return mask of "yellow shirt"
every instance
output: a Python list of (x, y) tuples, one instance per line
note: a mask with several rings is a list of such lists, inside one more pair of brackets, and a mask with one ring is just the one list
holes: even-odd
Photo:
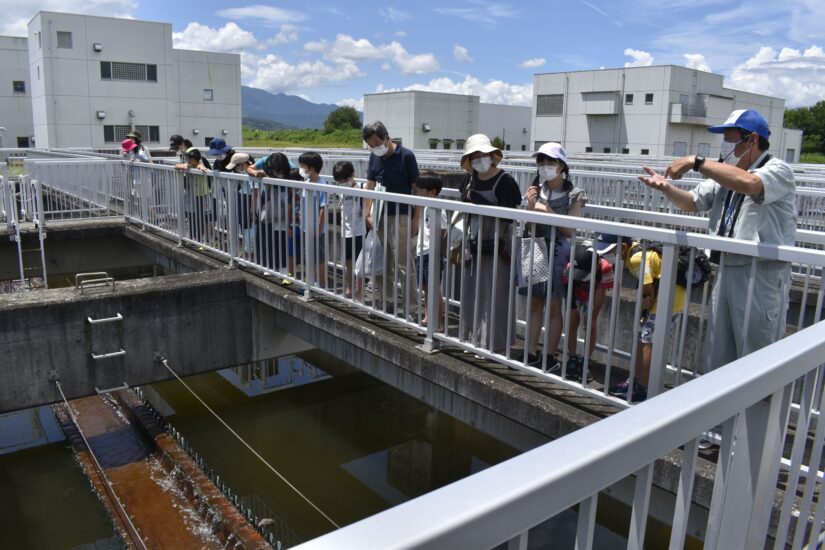
[[(659, 279), (661, 275), (661, 258), (658, 252), (648, 248), (645, 258), (646, 267), (643, 271), (642, 276), (639, 275), (642, 258), (642, 254), (641, 250), (632, 255), (627, 261), (626, 264), (629, 271), (638, 278), (643, 278), (643, 284), (652, 284), (655, 279)], [(683, 311), (685, 303), (686, 289), (680, 285), (676, 284), (675, 287), (673, 308), (671, 313), (677, 313)], [(656, 313), (658, 299), (651, 308), (651, 313)]]

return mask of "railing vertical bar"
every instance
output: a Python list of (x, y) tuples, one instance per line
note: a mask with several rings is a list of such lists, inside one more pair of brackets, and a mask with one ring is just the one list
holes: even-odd
[(598, 492), (579, 503), (577, 526), (577, 531), (575, 545), (575, 550), (589, 550), (593, 548), (598, 498)]
[[(825, 423), (820, 419), (817, 424), (808, 462), (809, 468), (809, 473), (806, 478), (801, 502), (797, 503), (798, 511), (798, 518), (793, 538), (793, 548), (799, 548), (802, 543), (807, 524), (806, 518), (810, 517), (813, 499), (819, 483), (819, 495), (815, 515), (818, 519), (813, 522), (812, 537), (809, 541), (809, 546), (817, 535), (822, 521), (823, 506), (825, 506), (825, 500), (822, 493), (822, 485), (813, 473), (821, 462), (823, 454), (823, 446), (825, 442)], [(825, 365), (817, 368), (817, 385), (816, 389), (819, 394), (817, 401), (820, 413), (825, 407), (825, 394), (822, 390)], [(779, 544), (779, 536), (776, 543)]]
[(679, 481), (672, 524), (671, 536), (669, 550), (681, 550), (684, 546), (691, 506), (695, 472), (697, 460), (698, 438), (695, 438), (685, 444), (682, 456), (682, 461)]
[(652, 463), (635, 472), (635, 485), (628, 540), (627, 550), (643, 550), (650, 500), (654, 464)]

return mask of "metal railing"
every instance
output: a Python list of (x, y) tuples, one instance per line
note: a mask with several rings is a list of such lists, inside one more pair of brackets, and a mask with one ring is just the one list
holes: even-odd
[[(823, 480), (809, 473), (820, 466), (825, 425), (817, 423), (810, 452), (803, 452), (813, 416), (823, 407), (823, 358), (825, 354), (825, 324), (820, 323), (674, 390), (445, 487), (298, 546), (301, 550), (376, 548), (492, 548), (507, 542), (509, 548), (528, 548), (532, 528), (578, 504), (575, 548), (592, 548), (600, 493), (630, 475), (634, 488), (631, 517), (627, 530), (628, 548), (643, 548), (651, 503), (651, 486), (657, 461), (670, 454), (679, 466), (669, 545), (673, 550), (684, 546), (698, 461), (697, 450), (701, 433), (721, 425), (722, 438), (704, 534), (704, 548), (786, 548), (817, 547), (825, 513), (825, 500), (818, 496)], [(791, 442), (793, 457), (785, 492), (779, 491), (779, 461), (786, 436)], [(801, 394), (801, 410), (796, 430), (789, 430), (788, 420), (792, 394)], [(778, 508), (778, 519), (771, 521), (773, 507)]]
[[(183, 172), (160, 165), (93, 161), (84, 168), (72, 162), (43, 164), (56, 172), (41, 171), (37, 162), (31, 168), (48, 189), (58, 189), (102, 209), (118, 195), (125, 197), (121, 210), (109, 209), (143, 225), (224, 256), (232, 264), (246, 265), (304, 287), (305, 296), (327, 296), (404, 325), (424, 334), (428, 346), (447, 343), (615, 404), (608, 391), (616, 367), (633, 375), (639, 352), (642, 282), (624, 272), (622, 258), (614, 262), (615, 280), (610, 290), (582, 289), (571, 280), (562, 285), (554, 276), (550, 286), (564, 305), (533, 291), (533, 269), (519, 285), (517, 270), (522, 270), (521, 248), (525, 246), (524, 227), (550, 226), (549, 242), (559, 241), (562, 227), (573, 231), (570, 254), (601, 233), (627, 236), (636, 241), (663, 243), (662, 266), (659, 307), (680, 313), (681, 322), (672, 332), (658, 331), (653, 346), (650, 394), (659, 393), (667, 382), (676, 385), (711, 369), (714, 313), (710, 303), (710, 284), (676, 290), (674, 262), (678, 245), (723, 252), (719, 272), (732, 262), (748, 264), (742, 277), (752, 278), (758, 262), (767, 259), (794, 264), (795, 278), (784, 285), (789, 330), (799, 330), (822, 319), (823, 288), (821, 282), (825, 252), (799, 247), (779, 247), (720, 238), (666, 228), (644, 227), (611, 221), (633, 217), (601, 207), (597, 214), (605, 220), (561, 216), (324, 185), (222, 173)], [(411, 216), (385, 216), (374, 235), (400, 253), (359, 269), (357, 260), (362, 244), (350, 237), (340, 215), (343, 202), (361, 204), (368, 199), (383, 201), (387, 210), (390, 197), (400, 204), (446, 211), (451, 231), (460, 235), (453, 252), (464, 257), (458, 265), (446, 261), (441, 273), (440, 239), (433, 239), (428, 256), (430, 274), (416, 269), (416, 252), (403, 235), (415, 235)], [(528, 365), (528, 354), (520, 352), (526, 338), (532, 353), (538, 337), (538, 348), (558, 355), (562, 369), (551, 373), (546, 358), (538, 368)], [(491, 228), (490, 251), (456, 227), (467, 227), (473, 218)], [(588, 295), (584, 308), (592, 312), (597, 293), (603, 312), (584, 318), (576, 328), (574, 291)], [(672, 226), (689, 225), (689, 217), (639, 211), (637, 218), (673, 220)], [(489, 286), (501, 297), (495, 312), (471, 305), (487, 297)], [(567, 364), (571, 356), (579, 357), (583, 367), (574, 380), (568, 380)], [(104, 175), (90, 177), (87, 167), (113, 174), (110, 187), (101, 192)], [(600, 384), (587, 384), (594, 360), (599, 362)], [(567, 259), (556, 260), (552, 245), (544, 259), (550, 267)], [(822, 248), (819, 233), (809, 233), (812, 248)], [(489, 261), (510, 250), (509, 261)], [(505, 335), (494, 341), (484, 335), (497, 332)], [(431, 236), (448, 228), (430, 226)], [(481, 275), (492, 279), (481, 284)], [(421, 326), (424, 318), (435, 321)], [(323, 203), (324, 217), (318, 211)]]
[[(599, 482), (582, 495), (572, 490), (563, 504), (525, 515), (532, 524), (516, 523), (518, 533), (564, 508), (581, 501), (587, 520), (582, 527), (584, 544), (591, 538), (596, 492), (636, 470), (638, 505), (630, 540), (642, 541), (653, 461), (687, 441), (686, 486), (692, 478), (697, 434), (722, 423), (723, 457), (738, 452), (732, 435), (744, 425), (747, 437), (767, 431), (773, 440), (785, 431), (783, 416), (792, 411), (794, 433), (806, 436), (818, 417), (822, 380), (812, 374), (822, 347), (825, 254), (821, 232), (799, 230), (796, 237), (801, 246), (779, 246), (727, 239), (663, 227), (650, 227), (611, 221), (629, 215), (642, 222), (674, 226), (694, 224), (691, 217), (638, 210), (623, 214), (598, 205), (591, 213), (607, 219), (578, 218), (343, 187), (223, 173), (182, 172), (167, 166), (118, 162), (122, 176), (106, 188), (71, 160), (52, 172), (31, 166), (44, 188), (66, 194), (95, 208), (118, 214), (177, 240), (212, 250), (232, 264), (245, 266), (300, 286), (306, 299), (328, 297), (420, 333), (426, 349), (448, 344), (624, 409), (634, 400), (630, 392), (622, 401), (608, 394), (617, 368), (621, 378), (637, 375), (643, 281), (624, 273), (625, 258), (618, 257), (612, 267), (615, 277), (611, 288), (581, 287), (571, 278), (562, 284), (551, 275), (546, 296), (538, 296), (534, 284), (540, 281), (536, 254), (522, 261), (523, 251), (542, 239), (536, 228), (547, 227), (550, 244), (558, 241), (564, 228), (571, 232), (569, 256), (601, 233), (624, 236), (641, 243), (642, 266), (654, 243), (661, 243), (658, 309), (678, 314), (679, 322), (668, 330), (656, 330), (652, 338), (648, 396), (660, 395), (667, 385), (676, 387), (663, 395), (679, 402), (709, 384), (701, 404), (712, 400), (713, 414), (682, 416), (695, 408), (669, 406), (670, 416), (658, 414), (658, 398), (632, 410), (630, 425), (639, 426), (642, 418), (659, 427), (666, 417), (669, 427), (611, 440), (616, 452), (628, 456), (643, 447), (637, 462), (593, 476), (590, 469), (561, 469), (548, 488), (572, 482), (574, 472)], [(716, 313), (710, 302), (710, 282), (677, 290), (677, 259), (679, 246), (721, 253), (715, 277), (738, 271), (746, 293), (743, 335), (752, 317), (756, 270), (769, 264), (797, 275), (783, 278), (781, 313), (774, 321), (776, 338), (789, 337), (737, 361), (738, 386), (718, 369), (711, 358), (729, 342), (714, 341)], [(770, 492), (773, 467), (782, 468), (794, 483), (819, 483), (819, 460), (794, 443), (785, 452), (760, 440), (759, 499), (751, 517)], [(357, 263), (362, 244), (351, 238), (341, 212), (368, 199), (380, 203), (383, 214), (372, 233), (397, 253)], [(451, 250), (460, 260), (441, 263), (442, 238), (429, 239), (427, 273), (416, 267), (414, 217), (387, 213), (389, 206), (428, 209), (431, 215), (420, 219), (418, 236), (427, 218), (430, 236), (445, 233)], [(565, 265), (568, 251), (550, 246), (542, 260), (551, 274), (559, 253)], [(724, 511), (733, 506), (739, 487), (719, 484)], [(768, 357), (770, 388), (758, 376), (744, 376), (746, 362), (762, 371)], [(709, 533), (711, 540), (739, 532), (716, 519)], [(538, 366), (516, 350), (535, 344), (543, 359)], [(739, 459), (721, 460), (724, 481), (740, 469)], [(489, 241), (471, 239), (467, 229), (477, 223)], [(560, 369), (555, 371), (543, 350), (559, 353)], [(768, 416), (760, 412), (765, 395), (772, 395)], [(579, 370), (567, 369), (573, 355), (581, 357)], [(777, 525), (780, 532), (797, 524), (791, 519)], [(590, 266), (591, 281), (597, 281), (596, 259)], [(789, 391), (795, 379), (805, 376), (795, 392)], [(550, 330), (552, 319), (560, 319), (563, 327)], [(107, 163), (93, 162), (94, 170), (106, 170)], [(569, 448), (587, 451), (580, 439)], [(749, 428), (752, 416), (760, 423), (757, 429)], [(440, 536), (424, 528), (422, 537)], [(589, 370), (596, 372), (597, 382), (590, 382)], [(562, 298), (554, 305), (553, 287)], [(684, 515), (673, 523), (682, 530)], [(596, 297), (604, 300), (599, 315)], [(680, 503), (692, 493), (687, 486)], [(113, 198), (123, 196), (122, 207)], [(670, 426), (688, 426), (671, 432)]]

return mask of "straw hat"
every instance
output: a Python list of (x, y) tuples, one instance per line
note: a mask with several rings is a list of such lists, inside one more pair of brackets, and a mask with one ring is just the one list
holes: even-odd
[(472, 170), (469, 156), (476, 152), (487, 153), (491, 153), (492, 162), (495, 167), (500, 163), (503, 157), (501, 150), (493, 146), (488, 136), (481, 134), (476, 134), (467, 138), (465, 145), (465, 152), (461, 159), (461, 167), (467, 172), (472, 174)]

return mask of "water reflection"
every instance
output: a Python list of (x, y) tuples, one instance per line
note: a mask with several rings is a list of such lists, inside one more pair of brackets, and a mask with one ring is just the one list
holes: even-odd
[[(432, 490), (516, 455), (520, 451), (340, 362), (324, 353), (311, 353), (189, 378), (186, 382), (288, 480), (325, 513), (343, 526)], [(286, 525), (298, 540), (308, 540), (334, 528), (231, 437), (176, 381), (153, 385), (173, 414), (168, 418), (215, 471), (244, 501), (261, 510), (258, 517), (271, 517)]]

